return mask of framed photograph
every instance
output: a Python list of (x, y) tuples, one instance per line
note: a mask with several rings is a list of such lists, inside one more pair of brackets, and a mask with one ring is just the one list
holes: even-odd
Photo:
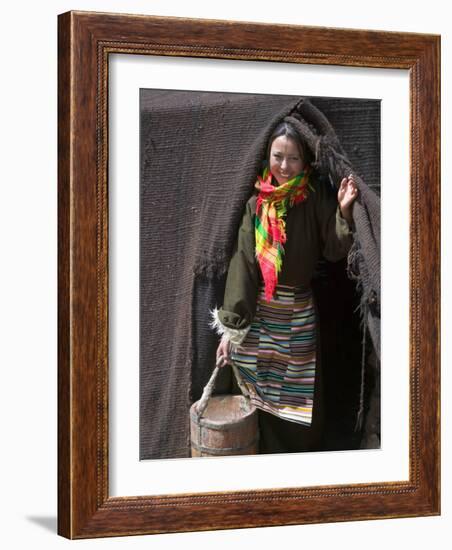
[(429, 35), (70, 11), (59, 16), (58, 242), (58, 387), (59, 409), (58, 532), (69, 539), (432, 515), (440, 514), (439, 231), (439, 145), (440, 37)]

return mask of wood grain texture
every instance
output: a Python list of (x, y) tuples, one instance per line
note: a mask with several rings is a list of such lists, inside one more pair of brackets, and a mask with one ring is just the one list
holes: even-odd
[(216, 456), (257, 454), (259, 438), (258, 419), (257, 409), (248, 405), (243, 395), (217, 395), (210, 398), (207, 406), (200, 417), (198, 410), (198, 401), (192, 404), (190, 411), (191, 457), (207, 456)]
[[(71, 299), (69, 270), (70, 260), (70, 177), (70, 123), (71, 101), (70, 66), (70, 34), (60, 32), (58, 36), (58, 87), (60, 91), (58, 95), (58, 120), (62, 122), (58, 127), (58, 529), (60, 533), (70, 533), (70, 514), (65, 512), (71, 509), (71, 449), (70, 445), (71, 431), (70, 388), (70, 303)], [(59, 25), (66, 25), (70, 16), (66, 14), (60, 18)]]
[[(59, 396), (59, 489), (58, 532), (65, 537), (76, 538), (249, 527), (439, 514), (439, 317), (440, 313), (439, 276), (439, 177), (439, 58), (440, 38), (430, 35), (154, 17), (72, 12), (59, 16), (59, 132), (58, 136), (59, 242), (58, 255), (59, 314), (58, 318)], [(165, 55), (410, 69), (411, 134), (410, 309), (410, 481), (332, 486), (139, 497), (108, 497), (108, 125), (108, 56), (112, 53)]]

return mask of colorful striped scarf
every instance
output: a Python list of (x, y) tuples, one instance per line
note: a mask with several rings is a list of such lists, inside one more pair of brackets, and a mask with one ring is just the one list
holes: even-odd
[(282, 259), (284, 251), (284, 245), (286, 241), (285, 220), (288, 208), (307, 200), (310, 171), (309, 166), (300, 174), (281, 185), (275, 187), (272, 183), (273, 175), (266, 167), (261, 178), (259, 175), (255, 186), (259, 193), (257, 198), (255, 224), (256, 257), (258, 261), (264, 282), (266, 299), (270, 300), (273, 296), (282, 266)]

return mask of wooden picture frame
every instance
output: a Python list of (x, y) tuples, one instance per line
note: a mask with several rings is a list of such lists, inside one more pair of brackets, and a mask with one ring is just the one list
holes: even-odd
[[(284, 525), (383, 518), (436, 515), (440, 513), (440, 379), (439, 366), (440, 340), (440, 224), (440, 37), (434, 35), (325, 28), (83, 12), (69, 12), (59, 16), (58, 107), (58, 237), (58, 533), (64, 537), (80, 538)], [(408, 69), (410, 76), (410, 366), (409, 481), (403, 481), (258, 490), (120, 497), (109, 497), (108, 472), (108, 103), (109, 54), (128, 54), (233, 59), (360, 67)]]

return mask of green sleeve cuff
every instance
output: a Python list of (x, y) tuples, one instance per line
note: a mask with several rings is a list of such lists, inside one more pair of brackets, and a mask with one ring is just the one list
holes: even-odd
[(235, 345), (240, 345), (246, 337), (250, 328), (250, 323), (246, 324), (246, 320), (240, 318), (240, 316), (231, 312), (226, 312), (221, 309), (219, 311), (216, 307), (211, 313), (211, 321), (210, 326), (220, 335)]

